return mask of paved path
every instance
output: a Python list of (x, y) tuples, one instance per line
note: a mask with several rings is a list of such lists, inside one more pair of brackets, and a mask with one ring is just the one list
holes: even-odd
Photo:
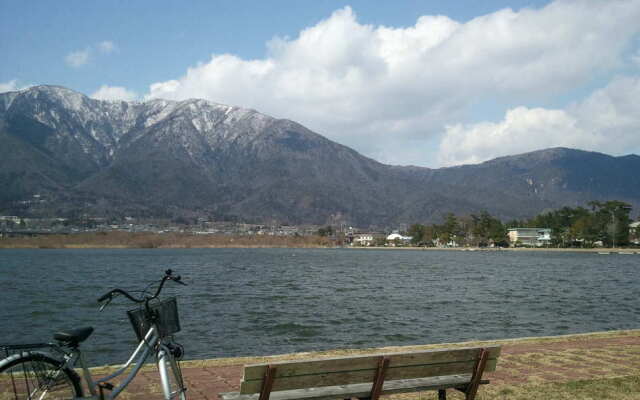
[[(601, 337), (597, 335), (579, 335), (539, 340), (502, 341), (503, 350), (496, 371), (485, 375), (495, 385), (552, 382), (563, 382), (596, 378), (636, 375), (640, 374), (640, 331), (627, 331), (618, 335), (612, 334)], [(215, 400), (219, 392), (237, 391), (242, 374), (243, 364), (237, 365), (183, 367), (183, 373), (188, 385), (188, 400)], [(128, 391), (129, 395), (124, 398), (132, 399), (161, 399), (156, 371), (142, 372)]]

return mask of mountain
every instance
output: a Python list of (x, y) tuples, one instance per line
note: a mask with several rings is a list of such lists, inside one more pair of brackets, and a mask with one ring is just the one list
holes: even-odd
[(95, 100), (68, 89), (54, 86), (38, 86), (26, 90), (0, 94), (0, 214), (27, 213), (35, 215), (68, 216), (83, 214), (110, 216), (206, 216), (217, 219), (263, 222), (276, 220), (282, 223), (326, 223), (331, 217), (358, 226), (437, 221), (447, 212), (462, 214), (485, 210), (503, 218), (520, 218), (565, 205), (575, 206), (591, 200), (619, 199), (640, 206), (640, 156), (619, 157), (568, 149), (552, 149), (497, 159), (476, 165), (436, 169), (384, 165), (323, 137), (290, 120), (273, 118), (253, 110), (194, 99), (182, 101), (115, 102)]

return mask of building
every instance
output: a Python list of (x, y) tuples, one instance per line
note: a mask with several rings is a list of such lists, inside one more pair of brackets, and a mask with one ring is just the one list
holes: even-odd
[(390, 246), (403, 245), (409, 244), (412, 238), (411, 236), (404, 236), (398, 233), (399, 232), (394, 232), (386, 237), (387, 244)]
[(17, 216), (0, 216), (0, 222), (8, 222), (16, 224), (18, 224), (21, 222), (21, 218)]
[(352, 245), (355, 246), (362, 246), (366, 247), (375, 245), (377, 236), (379, 236), (372, 233), (361, 233), (359, 234), (355, 234), (353, 237)]
[(640, 245), (640, 221), (636, 221), (638, 222), (634, 222), (629, 225), (629, 236), (631, 243), (638, 245)]
[(512, 228), (508, 230), (508, 235), (510, 243), (515, 246), (515, 245), (530, 246), (541, 247), (549, 244), (551, 240), (551, 229), (547, 228)]

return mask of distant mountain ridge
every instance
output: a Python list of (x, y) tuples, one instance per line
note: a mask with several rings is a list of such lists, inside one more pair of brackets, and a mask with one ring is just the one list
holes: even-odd
[[(0, 94), (0, 213), (18, 212), (54, 216), (64, 216), (82, 213), (100, 216), (207, 216), (211, 218), (259, 222), (304, 223), (323, 224), (330, 220), (340, 220), (356, 226), (386, 226), (402, 223), (438, 221), (447, 211), (462, 214), (486, 210), (502, 218), (520, 218), (565, 205), (576, 206), (591, 200), (620, 199), (640, 207), (640, 157), (635, 155), (617, 157), (571, 149), (557, 148), (495, 159), (481, 164), (435, 169), (384, 165), (323, 137), (290, 120), (273, 118), (253, 110), (218, 104), (203, 100), (130, 102), (94, 100), (67, 88), (53, 86), (38, 86), (26, 90)], [(34, 206), (27, 201), (38, 193), (44, 200)]]

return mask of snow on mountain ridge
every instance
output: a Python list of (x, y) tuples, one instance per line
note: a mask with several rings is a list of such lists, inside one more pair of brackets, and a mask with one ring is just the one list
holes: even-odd
[[(110, 158), (121, 139), (134, 130), (147, 129), (168, 119), (183, 116), (191, 120), (191, 125), (204, 136), (221, 140), (234, 140), (243, 135), (253, 136), (275, 119), (251, 109), (221, 104), (202, 99), (189, 99), (180, 101), (160, 99), (151, 99), (143, 102), (135, 101), (114, 101), (94, 99), (67, 88), (51, 85), (41, 85), (14, 92), (0, 93), (0, 104), (4, 105), (4, 111), (9, 110), (16, 99), (22, 97), (30, 99), (28, 103), (35, 107), (33, 115), (39, 122), (52, 128), (60, 135), (70, 135), (76, 138), (88, 153), (91, 141), (107, 150), (107, 157)], [(69, 116), (89, 138), (79, 138), (78, 126), (72, 128), (69, 124)], [(37, 106), (44, 102), (47, 106)]]
[[(11, 100), (12, 105), (5, 107), (11, 112), (27, 115), (52, 129), (46, 143), (49, 150), (58, 153), (67, 153), (70, 166), (74, 157), (90, 158), (93, 164), (102, 167), (110, 164), (122, 154), (136, 147), (140, 143), (160, 149), (166, 146), (179, 152), (184, 150), (198, 165), (207, 166), (210, 155), (216, 152), (234, 151), (240, 147), (246, 147), (252, 151), (269, 152), (275, 142), (293, 145), (296, 140), (288, 132), (291, 128), (286, 120), (280, 120), (248, 108), (225, 105), (201, 99), (174, 100), (152, 99), (143, 102), (133, 101), (113, 101), (93, 99), (72, 90), (56, 86), (37, 86), (18, 92), (0, 94), (0, 107)], [(69, 149), (70, 143), (75, 149)]]

